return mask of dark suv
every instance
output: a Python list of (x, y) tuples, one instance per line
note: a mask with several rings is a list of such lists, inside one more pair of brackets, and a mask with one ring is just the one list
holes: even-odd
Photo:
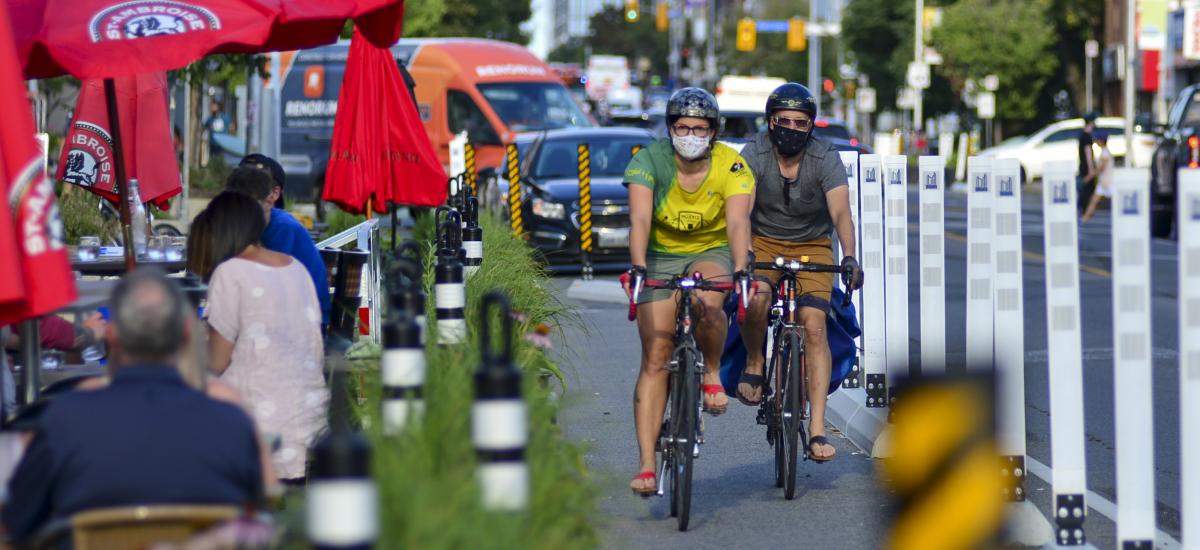
[(1153, 152), (1151, 165), (1152, 211), (1151, 229), (1153, 237), (1170, 238), (1175, 224), (1176, 184), (1178, 170), (1182, 168), (1200, 168), (1200, 84), (1194, 84), (1183, 89), (1169, 112), (1167, 123), (1162, 128)]

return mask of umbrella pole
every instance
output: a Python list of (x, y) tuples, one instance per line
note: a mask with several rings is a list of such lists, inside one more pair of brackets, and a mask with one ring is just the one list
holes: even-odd
[(118, 206), (121, 220), (126, 270), (132, 272), (136, 266), (136, 253), (133, 249), (134, 245), (133, 234), (131, 224), (131, 215), (128, 197), (128, 186), (126, 178), (121, 134), (119, 126), (119, 116), (114, 79), (104, 79), (104, 85), (109, 127), (113, 137), (112, 147), (114, 159), (114, 164), (119, 202)]
[(365, 218), (368, 220), (371, 220), (373, 215), (372, 208), (372, 198), (368, 196), (366, 204)]
[(391, 220), (391, 230), (392, 250), (395, 250), (397, 243), (397, 213), (398, 205), (393, 204), (391, 208), (390, 214)]

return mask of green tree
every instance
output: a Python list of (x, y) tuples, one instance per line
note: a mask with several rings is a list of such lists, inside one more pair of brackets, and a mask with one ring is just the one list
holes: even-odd
[(403, 34), (407, 37), (435, 36), (446, 12), (446, 5), (445, 0), (406, 0), (404, 8)]
[(942, 25), (933, 31), (933, 43), (946, 59), (939, 71), (951, 82), (954, 91), (961, 91), (968, 79), (980, 79), (989, 73), (999, 76), (999, 91), (997, 95), (997, 119), (1011, 126), (1023, 126), (1038, 118), (1038, 98), (1058, 66), (1058, 59), (1054, 56), (1055, 26), (1048, 13), (1051, 4), (1050, 0), (962, 0), (945, 9)]
[(187, 115), (191, 135), (190, 168), (199, 169), (200, 149), (203, 144), (202, 135), (204, 118), (208, 112), (209, 104), (205, 99), (204, 86), (228, 87), (244, 84), (253, 70), (266, 77), (265, 58), (259, 55), (229, 54), (210, 55), (170, 74), (173, 78), (184, 78), (188, 85), (190, 109)]
[(668, 58), (669, 52), (668, 33), (656, 31), (653, 13), (645, 13), (635, 23), (625, 22), (623, 6), (609, 6), (594, 14), (589, 20), (589, 34), (581, 40), (573, 39), (555, 49), (548, 58), (553, 61), (586, 63), (585, 55), (588, 50), (597, 55), (616, 55), (628, 57), (631, 67), (635, 67), (638, 58), (649, 59), (651, 66), (649, 73), (665, 76), (668, 70)]
[(530, 0), (406, 0), (405, 5), (405, 18), (404, 37), (481, 37), (523, 44), (528, 44), (529, 37), (519, 26), (532, 16)]
[(878, 106), (883, 110), (895, 104), (897, 90), (904, 85), (907, 65), (913, 59), (914, 6), (912, 2), (889, 0), (851, 0), (843, 12), (843, 21), (850, 24), (843, 24), (842, 36), (848, 49), (857, 63), (860, 73), (867, 75), (871, 86), (876, 89)]

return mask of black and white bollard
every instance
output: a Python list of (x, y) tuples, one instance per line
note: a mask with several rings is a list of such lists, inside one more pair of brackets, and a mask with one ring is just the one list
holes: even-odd
[(382, 398), (382, 429), (386, 435), (395, 435), (401, 432), (411, 423), (419, 422), (424, 412), (423, 388), (426, 376), (426, 358), (419, 327), (410, 312), (400, 312), (397, 319), (386, 324), (383, 331), (384, 347), (381, 358)]
[[(517, 511), (527, 509), (530, 489), (530, 476), (525, 457), (528, 434), (525, 403), (522, 397), (522, 374), (513, 362), (513, 325), (508, 298), (502, 292), (492, 292), (485, 296), (482, 303), (480, 325), (481, 365), (475, 376), (475, 402), (472, 409), (472, 439), (479, 463), (477, 472), (484, 508), (495, 511)], [(499, 351), (494, 347), (489, 326), (490, 314), (497, 309), (501, 325)]]
[(350, 430), (348, 419), (349, 409), (346, 396), (345, 373), (342, 369), (334, 369), (331, 380), (330, 431), (314, 444), (311, 450), (308, 485), (306, 491), (306, 520), (309, 542), (318, 550), (353, 550), (373, 548), (379, 530), (377, 489), (370, 475), (370, 445), (364, 437)]
[(465, 277), (469, 278), (481, 269), (483, 258), (483, 232), (478, 223), (478, 198), (468, 195), (465, 206), (463, 227), (462, 248), (465, 254), (464, 265)]
[(463, 253), (457, 238), (460, 233), (460, 217), (457, 211), (450, 210), (444, 222), (439, 226), (439, 247), (437, 261), (435, 268), (435, 299), (438, 340), (438, 345), (453, 345), (463, 342), (467, 335), (467, 325), (464, 317), (466, 300), (464, 278)]

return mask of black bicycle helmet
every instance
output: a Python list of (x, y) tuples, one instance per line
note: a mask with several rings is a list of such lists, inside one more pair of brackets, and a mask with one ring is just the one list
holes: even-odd
[(814, 97), (807, 87), (797, 83), (789, 82), (778, 87), (769, 95), (765, 111), (768, 118), (778, 111), (783, 110), (795, 110), (805, 112), (814, 120), (817, 116), (818, 107)]
[(678, 118), (685, 117), (703, 118), (708, 120), (714, 129), (716, 128), (719, 120), (719, 111), (715, 97), (706, 90), (696, 87), (685, 87), (674, 92), (669, 99), (666, 110), (666, 117), (669, 124), (673, 124)]

